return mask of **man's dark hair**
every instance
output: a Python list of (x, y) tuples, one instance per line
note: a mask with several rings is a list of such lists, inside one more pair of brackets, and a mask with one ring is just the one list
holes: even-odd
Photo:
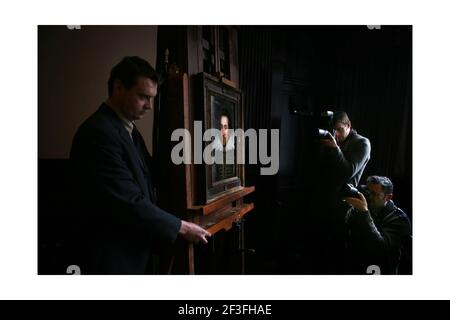
[(126, 89), (128, 89), (135, 85), (137, 82), (138, 77), (145, 77), (155, 81), (158, 85), (159, 81), (159, 75), (149, 63), (145, 60), (139, 57), (135, 56), (125, 57), (111, 70), (110, 76), (108, 82), (108, 94), (111, 98), (113, 91), (114, 80), (120, 80)]
[[(231, 115), (229, 111), (227, 109), (223, 108), (221, 111), (220, 117), (224, 116), (227, 117), (228, 123), (228, 127), (229, 129), (233, 129), (233, 123), (231, 123)], [(219, 121), (220, 123), (220, 119), (219, 117)]]
[(393, 192), (393, 184), (389, 178), (382, 176), (377, 176), (373, 175), (375, 176), (369, 176), (367, 179), (367, 184), (370, 183), (375, 183), (381, 185), (382, 189), (385, 194), (392, 194)]
[(342, 111), (337, 111), (333, 113), (333, 124), (335, 124), (338, 122), (340, 122), (346, 125), (350, 124), (350, 120), (346, 112)]

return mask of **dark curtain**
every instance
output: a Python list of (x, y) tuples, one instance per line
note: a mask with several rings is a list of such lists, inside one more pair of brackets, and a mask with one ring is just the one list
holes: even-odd
[[(269, 31), (265, 28), (260, 26), (256, 27), (247, 26), (240, 29), (239, 44), (240, 87), (242, 91), (244, 119), (244, 125), (245, 129), (252, 128), (256, 130), (263, 129), (270, 129), (271, 125), (271, 85), (272, 79), (271, 56), (271, 36)], [(255, 183), (259, 175), (259, 165), (246, 165), (246, 178), (249, 183)]]
[(256, 191), (251, 200), (255, 203), (255, 212), (247, 217), (248, 247), (254, 246), (258, 250), (253, 262), (255, 269), (247, 272), (266, 273), (311, 273), (305, 259), (302, 235), (307, 234), (310, 227), (305, 216), (305, 209), (309, 200), (308, 191), (311, 186), (311, 174), (314, 163), (309, 162), (310, 154), (307, 144), (311, 142), (304, 132), (313, 120), (307, 117), (295, 119), (289, 114), (288, 107), (289, 102), (298, 103), (308, 111), (337, 110), (347, 111), (356, 130), (370, 139), (372, 146), (371, 158), (361, 182), (365, 182), (366, 177), (373, 174), (390, 176), (394, 184), (394, 201), (412, 218), (412, 28), (408, 26), (382, 26), (380, 30), (370, 30), (365, 26), (305, 26), (261, 27), (246, 26), (240, 28), (239, 54), (240, 76), (240, 87), (243, 93), (243, 104), (246, 128), (281, 128), (280, 171), (277, 176), (260, 176), (259, 165), (246, 165), (246, 185), (256, 185)]
[[(272, 125), (271, 112), (272, 82), (272, 39), (270, 29), (263, 26), (241, 26), (239, 32), (239, 79), (242, 95), (245, 129), (252, 128), (256, 130), (263, 129), (271, 129)], [(247, 261), (247, 273), (270, 273), (262, 264), (261, 260), (266, 255), (271, 255), (273, 248), (277, 247), (278, 236), (280, 231), (279, 215), (275, 214), (276, 188), (276, 176), (264, 176), (260, 175), (261, 164), (245, 164), (245, 184), (249, 186), (254, 185), (256, 189), (255, 193), (250, 195), (247, 200), (255, 203), (255, 211), (248, 215), (246, 226), (246, 247), (256, 249), (256, 255), (249, 255)], [(248, 160), (248, 146), (247, 149), (247, 158)]]
[(389, 176), (393, 181), (396, 203), (411, 215), (412, 167), (412, 28), (408, 26), (400, 27), (382, 26), (380, 30), (370, 30), (364, 27), (347, 29), (343, 29), (339, 35), (342, 45), (337, 51), (336, 90), (336, 107), (348, 112), (354, 128), (359, 132), (370, 139), (372, 146), (371, 159), (365, 171), (365, 177), (372, 174)]

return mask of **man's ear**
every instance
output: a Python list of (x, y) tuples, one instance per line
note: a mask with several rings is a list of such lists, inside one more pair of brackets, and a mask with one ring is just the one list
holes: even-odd
[(392, 192), (391, 194), (386, 194), (386, 200), (388, 201), (392, 200), (393, 196)]
[(113, 85), (113, 93), (120, 93), (124, 88), (122, 83), (119, 79), (115, 79)]
[(349, 120), (348, 124), (350, 129), (352, 128), (351, 121)]

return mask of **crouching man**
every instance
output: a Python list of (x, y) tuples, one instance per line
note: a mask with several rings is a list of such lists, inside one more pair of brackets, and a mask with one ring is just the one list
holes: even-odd
[(397, 274), (403, 244), (409, 239), (411, 232), (411, 224), (409, 218), (400, 208), (396, 207), (392, 200), (393, 194), (393, 185), (389, 178), (378, 176), (370, 176), (367, 180), (366, 195), (368, 199), (361, 193), (358, 193), (358, 198), (348, 197), (343, 199), (353, 207), (348, 211), (346, 216), (348, 259), (348, 272), (354, 274), (366, 274), (369, 266), (376, 266), (370, 268), (379, 268), (381, 274)]

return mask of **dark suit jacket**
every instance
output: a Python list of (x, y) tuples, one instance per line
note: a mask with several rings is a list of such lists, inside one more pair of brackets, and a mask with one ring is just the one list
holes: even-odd
[(316, 179), (311, 202), (311, 213), (320, 220), (319, 224), (327, 221), (338, 228), (338, 230), (343, 231), (345, 215), (349, 207), (343, 204), (341, 191), (345, 184), (350, 183), (357, 186), (363, 174), (365, 168), (370, 158), (371, 147), (369, 139), (362, 136), (352, 129), (344, 143), (338, 148), (331, 148), (320, 145), (317, 151)]
[(158, 242), (173, 243), (176, 239), (181, 223), (180, 219), (157, 207), (154, 202), (151, 172), (151, 159), (141, 135), (137, 134), (139, 147), (135, 146), (121, 120), (109, 106), (104, 104), (80, 126), (74, 138), (70, 156), (77, 185), (82, 235), (80, 237), (80, 244), (84, 244), (83, 251), (82, 273), (105, 274), (143, 274), (148, 272), (151, 259), (151, 248)]
[(369, 139), (362, 136), (352, 129), (347, 138), (339, 149), (335, 149), (335, 159), (337, 167), (346, 183), (351, 183), (352, 185), (357, 186), (363, 174), (363, 172), (370, 158), (371, 145)]
[(397, 274), (403, 246), (410, 238), (411, 230), (411, 224), (409, 218), (400, 208), (396, 207), (392, 199), (386, 205), (381, 212), (377, 214), (367, 213), (360, 213), (353, 209), (349, 210), (346, 217), (347, 237), (349, 260), (349, 272), (357, 274), (365, 274), (368, 266), (373, 265), (379, 266), (382, 274)]

